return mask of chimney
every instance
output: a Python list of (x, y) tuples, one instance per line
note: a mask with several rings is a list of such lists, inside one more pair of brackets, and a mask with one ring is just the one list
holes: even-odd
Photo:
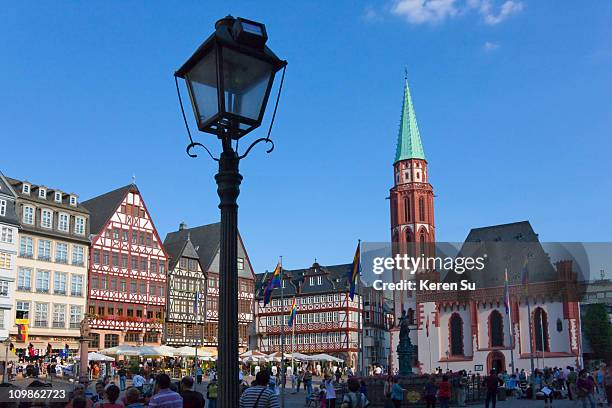
[(179, 231), (183, 231), (183, 230), (187, 229), (187, 224), (185, 222), (181, 222), (179, 225)]

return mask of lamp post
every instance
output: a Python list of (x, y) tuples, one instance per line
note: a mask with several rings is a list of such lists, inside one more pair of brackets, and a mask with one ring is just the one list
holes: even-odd
[(191, 150), (197, 146), (204, 148), (213, 159), (219, 163), (219, 169), (215, 177), (220, 202), (221, 218), (220, 251), (220, 294), (218, 335), (219, 343), (218, 374), (219, 378), (219, 393), (218, 400), (220, 408), (231, 408), (239, 406), (238, 333), (237, 217), (239, 188), (243, 177), (239, 172), (239, 163), (249, 152), (254, 145), (262, 141), (272, 144), (271, 152), (274, 146), (269, 137), (256, 139), (240, 156), (238, 152), (238, 141), (261, 124), (276, 72), (286, 66), (286, 61), (280, 60), (265, 44), (268, 38), (265, 26), (257, 22), (228, 16), (215, 23), (215, 31), (175, 73), (175, 78), (185, 79), (198, 129), (203, 132), (215, 134), (221, 142), (222, 152), (219, 158), (215, 158), (205, 146), (192, 139), (179, 95), (183, 116), (191, 142), (187, 148), (188, 156), (197, 157)]

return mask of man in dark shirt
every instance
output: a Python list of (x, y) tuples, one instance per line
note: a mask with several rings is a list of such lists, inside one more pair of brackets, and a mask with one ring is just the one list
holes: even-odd
[(486, 388), (485, 408), (489, 408), (489, 403), (492, 402), (492, 408), (496, 408), (497, 392), (498, 386), (503, 384), (503, 381), (499, 377), (496, 372), (496, 370), (492, 369), (489, 376), (484, 380), (483, 384)]
[(181, 388), (182, 390), (181, 395), (183, 399), (183, 408), (204, 408), (205, 402), (203, 395), (199, 392), (193, 390), (194, 382), (192, 377), (187, 376), (182, 378), (181, 383)]

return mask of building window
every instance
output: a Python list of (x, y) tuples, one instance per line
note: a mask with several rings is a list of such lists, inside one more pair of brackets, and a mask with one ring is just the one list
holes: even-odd
[(65, 328), (66, 326), (66, 305), (64, 304), (54, 304), (53, 307), (53, 318), (52, 327), (55, 328)]
[(82, 246), (73, 245), (72, 250), (72, 264), (78, 266), (83, 266), (84, 264), (84, 247)]
[(240, 257), (238, 257), (237, 260), (238, 270), (244, 270), (244, 258)]
[(25, 183), (22, 186), (22, 193), (28, 195), (30, 194), (30, 185)]
[(81, 275), (72, 275), (71, 280), (71, 295), (74, 296), (82, 296), (83, 292), (83, 276)]
[(67, 263), (68, 261), (68, 245), (64, 243), (56, 243), (55, 260), (56, 262), (61, 263)]
[(539, 306), (533, 313), (533, 319), (535, 342), (535, 350), (540, 352), (544, 351), (549, 352), (549, 337), (548, 326), (547, 313)]
[(322, 285), (322, 276), (317, 276), (317, 285)]
[(59, 216), (58, 226), (58, 230), (62, 231), (63, 232), (68, 232), (69, 230), (69, 215), (64, 213), (60, 213)]
[(55, 192), (54, 195), (54, 201), (58, 203), (62, 203), (62, 193), (60, 192)]
[(34, 208), (30, 206), (24, 206), (23, 209), (23, 222), (26, 224), (33, 225), (34, 223)]
[(29, 315), (30, 303), (26, 301), (17, 301), (16, 304), (16, 319), (28, 319)]
[(4, 216), (6, 215), (7, 201), (5, 200), (0, 200), (0, 216)]
[(158, 265), (157, 260), (153, 259), (151, 259), (150, 264), (150, 269), (151, 273), (157, 274), (158, 270)]
[(93, 348), (95, 349), (100, 347), (100, 335), (97, 333), (91, 333), (89, 337), (89, 348)]
[(137, 294), (137, 282), (133, 281), (131, 281), (130, 284), (130, 292), (135, 294), (136, 292)]
[(411, 221), (411, 216), (410, 199), (408, 198), (404, 198), (404, 220), (407, 222)]
[(463, 321), (458, 313), (453, 313), (450, 319), (449, 325), (450, 337), (450, 348), (449, 346), (451, 356), (461, 356), (464, 354), (463, 339)]
[(30, 237), (21, 237), (20, 240), (20, 256), (30, 258), (32, 258), (33, 254), (33, 239)]
[(310, 277), (309, 278), (309, 284), (310, 286), (314, 286), (314, 277), (312, 276)]
[(498, 311), (494, 310), (489, 316), (489, 324), (490, 346), (493, 347), (504, 347), (504, 342), (503, 319), (501, 315)]
[(51, 257), (51, 241), (45, 240), (39, 240), (38, 243), (38, 259), (41, 260), (46, 261), (50, 261)]
[(39, 192), (38, 197), (44, 199), (46, 199), (46, 195), (47, 191), (46, 189), (41, 187), (40, 189), (39, 187)]
[(110, 262), (110, 255), (108, 251), (103, 251), (102, 256), (102, 264), (108, 266)]
[(122, 292), (126, 292), (127, 289), (126, 282), (125, 280), (121, 280), (119, 284), (119, 291)]
[(77, 200), (76, 196), (72, 195), (71, 194), (69, 201), (71, 206), (76, 206), (77, 204)]
[(54, 272), (54, 293), (63, 295), (66, 294), (67, 273), (58, 272)]
[(140, 333), (138, 332), (127, 332), (125, 335), (125, 342), (139, 342), (140, 340)]
[(140, 271), (145, 272), (147, 272), (147, 259), (145, 258), (141, 258), (140, 261)]
[(72, 305), (70, 307), (70, 328), (73, 329), (78, 329), (80, 328), (80, 324), (82, 320), (82, 306)]
[(132, 255), (131, 258), (131, 269), (134, 271), (138, 271), (138, 259), (137, 257)]
[(9, 282), (4, 280), (0, 280), (0, 296), (8, 296), (9, 288)]
[(48, 293), (49, 291), (49, 286), (50, 272), (48, 271), (37, 271), (36, 280), (36, 291), (42, 293)]
[(128, 268), (128, 258), (127, 254), (121, 254), (121, 267), (124, 268)]
[(119, 335), (117, 334), (105, 334), (104, 339), (104, 347), (106, 348), (115, 347), (119, 345)]
[(11, 254), (6, 252), (0, 252), (0, 268), (9, 269), (11, 269)]
[(424, 222), (425, 220), (425, 208), (424, 197), (419, 197), (418, 203), (419, 207), (419, 221)]
[(154, 332), (146, 332), (144, 337), (144, 341), (150, 343), (156, 343), (158, 338), (158, 333)]
[(35, 317), (34, 326), (43, 328), (48, 326), (48, 303), (35, 303)]
[(75, 219), (75, 223), (74, 230), (75, 234), (84, 235), (85, 233), (85, 218), (81, 217), (76, 217)]
[(52, 228), (53, 218), (53, 213), (51, 210), (43, 209), (41, 213), (41, 227), (46, 228)]
[(18, 274), (18, 290), (25, 291), (30, 291), (31, 289), (31, 278), (32, 272), (30, 269), (24, 268), (20, 268)]
[(563, 328), (563, 326), (562, 322), (560, 318), (558, 318), (556, 323), (557, 329), (558, 332), (562, 332)]
[(118, 267), (119, 265), (119, 254), (115, 252), (113, 252), (111, 257), (112, 259), (112, 266), (114, 267)]

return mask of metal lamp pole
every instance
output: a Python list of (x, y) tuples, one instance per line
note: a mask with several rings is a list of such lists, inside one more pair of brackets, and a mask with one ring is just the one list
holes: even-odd
[(219, 378), (223, 379), (219, 384), (219, 407), (237, 407), (239, 403), (239, 369), (238, 365), (239, 351), (238, 326), (235, 319), (238, 314), (238, 281), (237, 258), (237, 222), (238, 210), (237, 199), (239, 195), (239, 187), (243, 178), (239, 172), (239, 158), (231, 145), (231, 135), (221, 129), (219, 136), (222, 141), (223, 147), (219, 162), (219, 170), (215, 178), (217, 185), (217, 192), (220, 198), (221, 221), (220, 248), (220, 269), (219, 324), (218, 332), (219, 336), (219, 351), (218, 370)]

